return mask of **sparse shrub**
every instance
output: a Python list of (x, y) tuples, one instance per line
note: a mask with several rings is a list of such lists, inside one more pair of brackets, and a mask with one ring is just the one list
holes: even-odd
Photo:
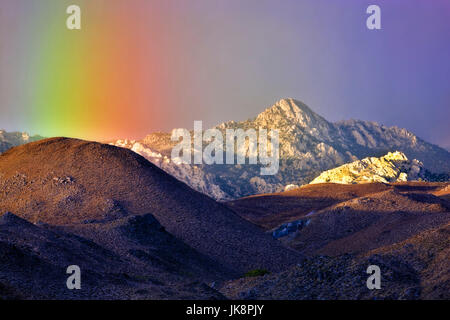
[(244, 277), (254, 277), (263, 276), (271, 273), (268, 270), (264, 269), (254, 269), (249, 271), (244, 274)]

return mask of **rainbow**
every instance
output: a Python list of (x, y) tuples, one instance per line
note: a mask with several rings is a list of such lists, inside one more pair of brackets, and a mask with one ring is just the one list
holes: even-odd
[[(146, 10), (141, 6), (138, 10), (120, 5), (109, 6), (103, 1), (77, 1), (82, 9), (82, 30), (68, 30), (65, 26), (67, 1), (52, 3), (52, 8), (45, 13), (45, 8), (40, 8), (41, 15), (39, 19), (48, 19), (47, 23), (39, 25), (44, 29), (34, 30), (28, 69), (28, 93), (26, 102), (30, 107), (30, 112), (26, 115), (32, 130), (44, 136), (65, 136), (99, 140), (126, 136), (135, 131), (135, 127), (144, 125), (150, 128), (153, 122), (158, 120), (156, 108), (160, 94), (157, 74), (162, 72), (158, 69), (158, 61), (164, 57), (156, 48), (158, 38), (145, 23), (149, 18), (148, 14), (142, 18), (139, 10)], [(149, 37), (154, 40), (148, 42)]]

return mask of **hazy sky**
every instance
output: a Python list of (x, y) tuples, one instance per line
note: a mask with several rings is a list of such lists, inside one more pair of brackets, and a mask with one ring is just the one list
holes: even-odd
[[(150, 132), (178, 127), (192, 128), (194, 120), (203, 120), (207, 127), (228, 120), (244, 120), (254, 116), (283, 97), (292, 97), (303, 101), (315, 111), (331, 121), (353, 118), (373, 121), (407, 128), (426, 140), (450, 148), (450, 0), (389, 0), (385, 1), (341, 0), (158, 0), (82, 0), (0, 0), (0, 128), (32, 132), (47, 136), (61, 135), (95, 139), (118, 138), (139, 138)], [(82, 9), (82, 31), (70, 31), (65, 28), (66, 6), (77, 3)], [(381, 6), (381, 30), (367, 30), (366, 25), (366, 9), (371, 3)]]

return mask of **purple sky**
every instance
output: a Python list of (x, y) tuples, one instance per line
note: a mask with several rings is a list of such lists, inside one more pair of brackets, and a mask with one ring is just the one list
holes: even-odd
[[(161, 0), (152, 13), (162, 17), (159, 28), (171, 36), (164, 40), (168, 48), (178, 48), (167, 53), (167, 62), (172, 69), (170, 75), (161, 77), (170, 93), (164, 95), (165, 106), (159, 110), (160, 123), (130, 134), (134, 138), (139, 138), (149, 132), (157, 130), (167, 131), (175, 127), (191, 128), (194, 120), (203, 120), (206, 127), (228, 120), (244, 120), (254, 116), (281, 98), (292, 97), (303, 101), (315, 111), (331, 121), (354, 118), (407, 128), (425, 140), (450, 148), (450, 0), (394, 0), (378, 1), (348, 0), (171, 0), (165, 3)], [(28, 107), (12, 100), (23, 89), (16, 75), (23, 65), (9, 65), (0, 72), (0, 127), (9, 130), (26, 130), (38, 133), (36, 128), (30, 128), (15, 115), (26, 112)], [(16, 21), (34, 21), (26, 18), (39, 10), (25, 10), (27, 1), (23, 1), (22, 10), (11, 4), (17, 0), (2, 0), (0, 7), (0, 58), (11, 54), (11, 47), (2, 44), (6, 38), (14, 37), (16, 31), (4, 22), (6, 16), (17, 15)], [(366, 25), (366, 8), (371, 4), (380, 5), (382, 12), (382, 30), (367, 30)], [(132, 10), (146, 2), (142, 0), (129, 0), (128, 7)], [(32, 54), (32, 49), (23, 44), (23, 55)], [(42, 0), (47, 10), (51, 10), (52, 0)], [(115, 2), (102, 1), (113, 7)], [(21, 28), (23, 38), (26, 28)], [(74, 0), (69, 3), (84, 2)]]

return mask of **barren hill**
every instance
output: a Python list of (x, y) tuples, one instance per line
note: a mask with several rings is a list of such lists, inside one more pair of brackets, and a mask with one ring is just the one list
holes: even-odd
[(265, 229), (282, 242), (308, 256), (323, 254), (334, 256), (349, 253), (359, 254), (401, 242), (420, 233), (450, 223), (450, 203), (447, 198), (448, 183), (403, 182), (390, 184), (373, 183), (346, 185), (342, 184), (311, 184), (286, 192), (248, 197), (226, 203), (237, 213)]
[(54, 138), (31, 143), (14, 148), (0, 155), (0, 212), (10, 211), (33, 223), (41, 222), (58, 226), (77, 227), (110, 222), (127, 217), (152, 214), (166, 230), (202, 254), (221, 264), (225, 268), (241, 273), (256, 268), (263, 268), (278, 271), (298, 260), (298, 254), (285, 248), (254, 225), (246, 221), (225, 206), (216, 202), (212, 199), (191, 189), (130, 150), (97, 143), (65, 138)]

